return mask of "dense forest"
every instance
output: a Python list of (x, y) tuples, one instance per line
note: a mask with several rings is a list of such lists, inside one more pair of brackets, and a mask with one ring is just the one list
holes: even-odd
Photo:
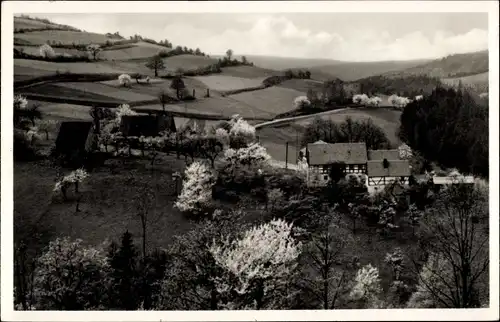
[(488, 124), (488, 108), (487, 101), (478, 101), (470, 94), (462, 89), (456, 90), (438, 87), (428, 96), (424, 96), (423, 100), (415, 100), (406, 106), (401, 116), (400, 137), (403, 141), (407, 142), (410, 147), (421, 152), (426, 159), (434, 161), (447, 168), (456, 168), (462, 172), (487, 177), (489, 168), (488, 141), (489, 137)]

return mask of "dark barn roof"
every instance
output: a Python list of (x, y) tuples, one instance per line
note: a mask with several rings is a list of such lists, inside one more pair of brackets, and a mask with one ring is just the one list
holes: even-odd
[(372, 160), (367, 162), (367, 175), (370, 177), (403, 177), (410, 176), (411, 173), (409, 161), (405, 160), (388, 160), (388, 168), (384, 168), (384, 164), (383, 160)]
[(324, 165), (338, 162), (342, 162), (346, 164), (363, 164), (367, 162), (367, 152), (365, 143), (337, 143), (333, 144), (327, 143), (322, 144), (308, 144), (307, 146), (309, 157), (308, 163), (311, 165)]
[(400, 160), (400, 157), (399, 150), (368, 150), (368, 160), (381, 160), (385, 159), (390, 160)]
[(71, 153), (75, 151), (84, 151), (89, 149), (88, 143), (89, 135), (91, 134), (92, 126), (92, 122), (74, 121), (69, 122), (62, 122), (60, 126), (58, 135), (56, 141), (56, 151), (60, 153), (66, 154)]

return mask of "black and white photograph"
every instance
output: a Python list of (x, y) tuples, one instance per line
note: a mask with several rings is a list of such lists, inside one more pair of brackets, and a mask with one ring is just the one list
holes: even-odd
[(411, 320), (419, 318), (498, 319), (498, 242), (498, 1), (486, 1), (432, 1), (262, 2), (130, 2), (68, 1), (7, 1), (2, 4), (2, 320), (50, 320), (53, 312), (58, 320), (93, 320), (92, 312), (115, 311), (98, 319), (147, 320), (150, 313), (167, 320), (218, 320), (246, 320), (266, 320), (263, 312), (280, 310), (267, 320), (380, 319), (379, 312), (387, 319)]

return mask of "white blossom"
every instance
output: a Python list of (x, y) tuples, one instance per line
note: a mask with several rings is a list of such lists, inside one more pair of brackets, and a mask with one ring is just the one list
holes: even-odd
[(215, 132), (215, 135), (218, 141), (222, 143), (225, 147), (226, 146), (229, 144), (229, 134), (225, 129), (221, 128), (217, 128)]
[(129, 86), (132, 80), (130, 75), (126, 74), (121, 74), (118, 78), (119, 84), (123, 86)]
[(350, 294), (351, 299), (356, 300), (367, 300), (369, 301), (375, 299), (381, 293), (382, 289), (380, 283), (379, 273), (378, 269), (370, 264), (368, 264), (357, 271), (354, 281), (354, 284)]
[(256, 137), (256, 132), (255, 127), (252, 126), (246, 121), (238, 115), (234, 115), (230, 121), (231, 128), (229, 134), (231, 139), (235, 139), (240, 140), (247, 144), (255, 141)]
[(199, 212), (210, 203), (212, 196), (212, 187), (216, 181), (213, 173), (207, 165), (201, 162), (194, 162), (185, 170), (185, 175), (186, 179), (184, 180), (182, 190), (175, 205), (179, 210), (187, 212)]
[(42, 44), (44, 45), (40, 46), (39, 51), (41, 56), (47, 58), (51, 58), (56, 56), (55, 52), (51, 46), (47, 44)]
[(394, 94), (390, 96), (388, 100), (392, 105), (400, 108), (404, 108), (405, 106), (411, 102), (412, 101), (408, 98), (406, 97), (402, 97)]
[(312, 104), (311, 103), (307, 96), (299, 96), (295, 98), (293, 103), (294, 109), (300, 109), (308, 107)]
[(417, 101), (422, 100), (423, 99), (423, 95), (419, 95), (417, 96), (416, 96), (414, 100)]
[(26, 108), (28, 105), (28, 101), (25, 96), (19, 95), (15, 95), (14, 98), (14, 108), (22, 109), (26, 109)]
[(358, 104), (363, 104), (370, 98), (365, 94), (355, 94), (353, 97), (353, 103)]
[(234, 149), (230, 148), (225, 150), (224, 153), (223, 159), (228, 166), (241, 166), (261, 167), (269, 162), (271, 158), (266, 149), (258, 143), (251, 143), (247, 148)]
[[(296, 265), (296, 261), (300, 253), (301, 243), (295, 241), (291, 234), (293, 225), (279, 219), (250, 229), (244, 233), (242, 237), (232, 241), (226, 238), (220, 243), (214, 242), (210, 248), (210, 252), (218, 265), (229, 274), (215, 279), (218, 292), (224, 294), (233, 290), (241, 295), (250, 293), (256, 280), (263, 281), (264, 298), (273, 289), (286, 282)], [(228, 308), (232, 308), (230, 303)]]
[(60, 191), (68, 187), (72, 184), (84, 182), (83, 181), (90, 176), (88, 174), (84, 169), (78, 169), (74, 171), (73, 171), (68, 175), (65, 176), (55, 184), (55, 186), (53, 190), (55, 192)]

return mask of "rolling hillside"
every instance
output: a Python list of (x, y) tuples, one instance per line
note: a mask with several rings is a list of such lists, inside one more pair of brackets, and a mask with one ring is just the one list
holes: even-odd
[(478, 52), (452, 55), (438, 59), (393, 73), (387, 73), (387, 76), (425, 75), (432, 77), (445, 78), (460, 77), (484, 73), (489, 71), (488, 51), (480, 51)]

